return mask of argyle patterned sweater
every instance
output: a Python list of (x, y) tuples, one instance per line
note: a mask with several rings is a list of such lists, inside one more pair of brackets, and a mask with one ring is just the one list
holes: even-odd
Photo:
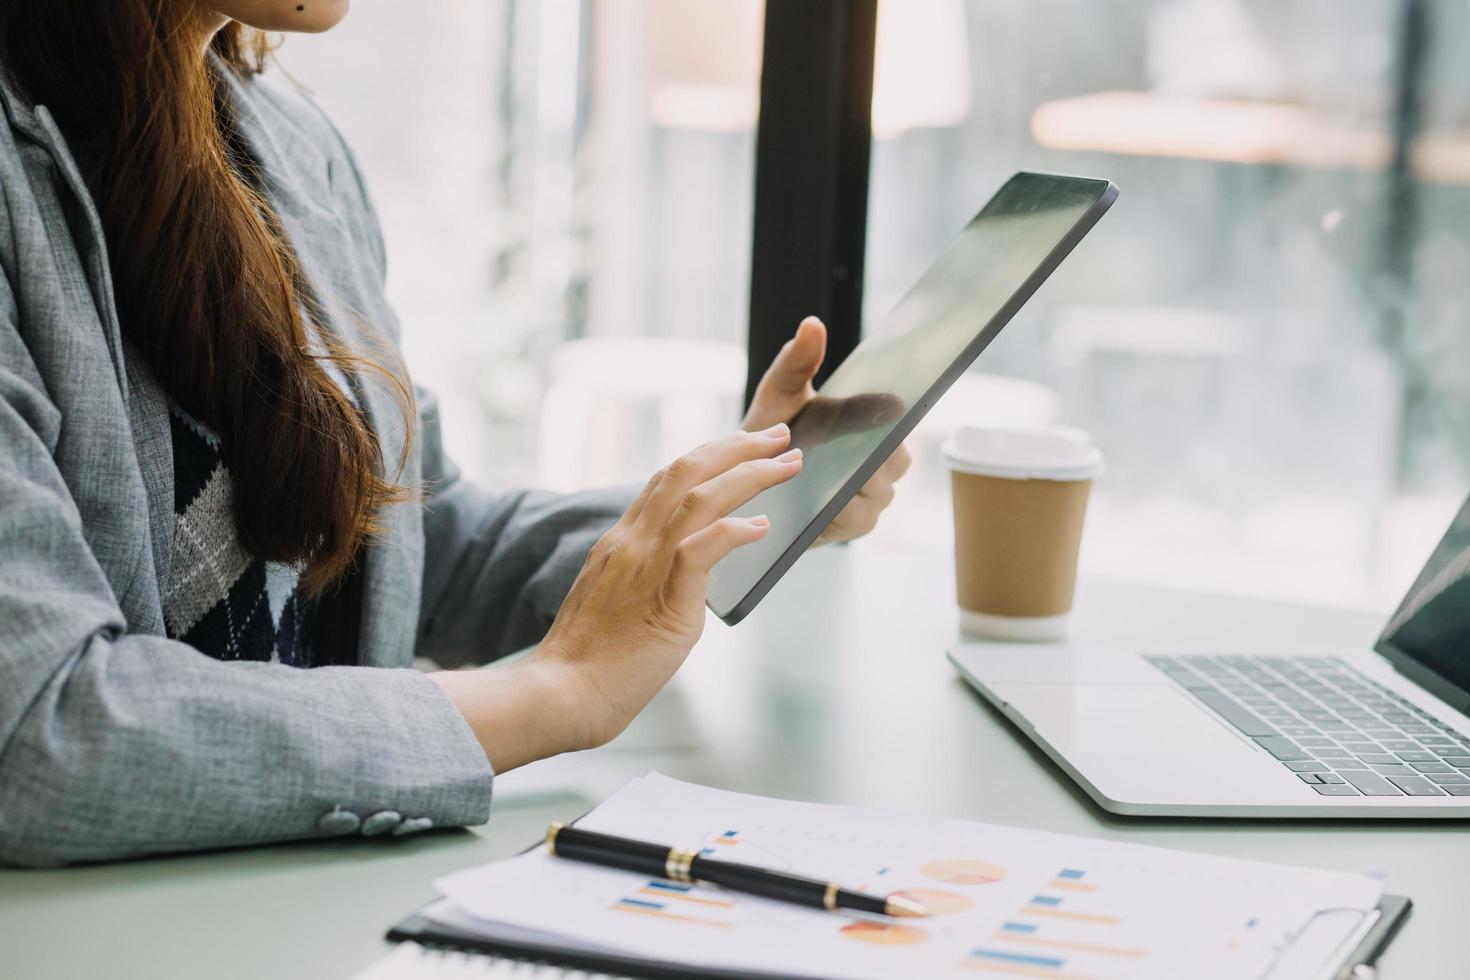
[(162, 596), (167, 635), (219, 660), (273, 661), (300, 667), (314, 667), (313, 632), (317, 602), (299, 589), (299, 570), (290, 566), (257, 560), (239, 543), (234, 522), (233, 480), (217, 435), (170, 401), (170, 418), (174, 461), (175, 519), (171, 569)]

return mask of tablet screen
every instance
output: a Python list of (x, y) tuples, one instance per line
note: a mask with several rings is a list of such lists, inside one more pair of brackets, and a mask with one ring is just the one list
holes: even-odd
[(708, 594), (709, 607), (729, 623), (741, 618), (839, 511), (950, 384), (965, 369), (1103, 211), (1117, 192), (1108, 181), (1020, 172), (1003, 186), (880, 324), (858, 346), (819, 389), (818, 396), (792, 423), (792, 445), (804, 449), (804, 467), (792, 481), (761, 493), (737, 514), (769, 516), (770, 529), (762, 540), (735, 550), (713, 568)]

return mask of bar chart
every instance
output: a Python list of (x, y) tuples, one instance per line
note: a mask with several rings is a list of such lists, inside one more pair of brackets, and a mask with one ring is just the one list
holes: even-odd
[(1148, 956), (1148, 949), (1118, 943), (1114, 938), (1125, 917), (1108, 907), (1106, 891), (1082, 869), (1066, 867), (1059, 869), (1039, 891), (1028, 898), (994, 930), (985, 942), (972, 949), (960, 965), (969, 969), (1002, 974), (1067, 978), (1127, 975), (1125, 964), (1136, 963)]
[(692, 849), (711, 859), (762, 865), (880, 895), (902, 895), (928, 907), (928, 919), (898, 919), (828, 911), (726, 892), (712, 885), (669, 881), (570, 862), (535, 852), (479, 870), (445, 892), (479, 917), (547, 931), (572, 932), (585, 942), (693, 964), (734, 964), (779, 975), (844, 976), (874, 980), (985, 975), (1076, 980), (1233, 980), (1264, 976), (1282, 948), (1319, 910), (1372, 908), (1383, 886), (1372, 878), (987, 825), (895, 817), (863, 811), (746, 797), (649, 775), (597, 810), (591, 829)]
[(611, 911), (657, 917), (665, 921), (728, 929), (734, 924), (727, 913), (736, 907), (736, 901), (715, 890), (659, 879), (651, 879), (632, 892), (620, 898), (610, 906)]

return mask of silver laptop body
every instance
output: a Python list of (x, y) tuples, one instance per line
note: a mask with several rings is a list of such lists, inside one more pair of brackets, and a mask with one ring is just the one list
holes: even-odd
[(1470, 818), (1470, 504), (1467, 500), (1372, 650), (1273, 649), (1271, 654), (1221, 652), (1207, 655), (1062, 644), (959, 643), (948, 656), (968, 682), (1033, 740), (1103, 808), (1118, 814), (1273, 818), (1304, 817)]

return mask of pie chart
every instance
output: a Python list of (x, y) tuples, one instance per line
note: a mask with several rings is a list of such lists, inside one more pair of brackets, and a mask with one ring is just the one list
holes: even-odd
[(912, 945), (926, 941), (929, 937), (928, 933), (921, 929), (911, 926), (862, 921), (854, 921), (842, 927), (840, 931), (844, 937), (858, 941), (878, 945)]
[(987, 862), (970, 859), (945, 859), (924, 864), (920, 870), (923, 875), (932, 879), (956, 885), (976, 885), (992, 883), (1003, 879), (1006, 875), (1005, 869)]
[(909, 888), (896, 893), (897, 895), (914, 901), (926, 907), (931, 914), (938, 915), (954, 914), (966, 911), (974, 907), (974, 902), (966, 896), (944, 890), (927, 888)]

